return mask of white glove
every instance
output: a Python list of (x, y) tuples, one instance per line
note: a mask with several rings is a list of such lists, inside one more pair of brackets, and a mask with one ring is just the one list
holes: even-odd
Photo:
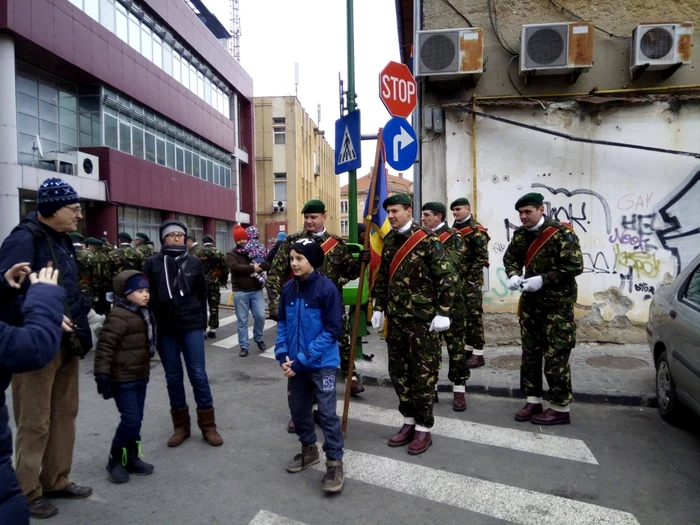
[(518, 275), (513, 275), (509, 280), (507, 285), (509, 290), (514, 291), (518, 290), (523, 281), (523, 279)]
[(543, 280), (542, 276), (536, 276), (526, 279), (522, 283), (522, 292), (535, 292), (541, 289), (543, 285)]
[(430, 326), (429, 331), (434, 332), (440, 332), (448, 330), (450, 327), (451, 322), (449, 317), (442, 316), (437, 314), (432, 321)]
[(384, 313), (380, 311), (374, 311), (371, 319), (371, 323), (374, 328), (378, 330), (382, 328), (384, 324)]

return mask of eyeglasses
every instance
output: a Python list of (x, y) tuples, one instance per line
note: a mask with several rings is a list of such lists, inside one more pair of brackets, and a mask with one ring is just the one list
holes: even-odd
[(185, 234), (180, 232), (172, 232), (168, 234), (165, 237), (174, 239), (177, 238), (184, 238), (185, 236)]
[(76, 214), (81, 214), (82, 210), (82, 207), (80, 206), (72, 206), (74, 207), (69, 206), (65, 206), (66, 209), (70, 210), (73, 214), (78, 215)]

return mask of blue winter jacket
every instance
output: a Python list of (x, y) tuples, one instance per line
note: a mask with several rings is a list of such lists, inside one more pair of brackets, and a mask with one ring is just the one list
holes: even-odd
[[(55, 357), (59, 349), (62, 333), (61, 329), (65, 292), (62, 287), (39, 283), (31, 286), (27, 292), (23, 307), (23, 327), (15, 327), (0, 321), (0, 518), (0, 523), (6, 524), (28, 523), (28, 512), (26, 508), (26, 501), (18, 484), (11, 464), (12, 444), (8, 410), (5, 404), (5, 391), (10, 382), (11, 374), (42, 369)], [(8, 301), (8, 294), (13, 293), (0, 273), (0, 302)]]
[(275, 356), (282, 364), (287, 356), (294, 362), (292, 369), (298, 373), (306, 369), (337, 368), (340, 364), (338, 340), (342, 330), (343, 305), (337, 286), (329, 279), (315, 271), (305, 279), (295, 278), (285, 283), (282, 289), (277, 329)]

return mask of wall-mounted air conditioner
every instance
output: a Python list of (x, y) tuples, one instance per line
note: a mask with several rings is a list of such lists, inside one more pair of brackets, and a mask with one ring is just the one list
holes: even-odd
[(691, 22), (683, 23), (645, 24), (637, 26), (633, 33), (630, 56), (630, 74), (632, 79), (637, 79), (645, 70), (664, 70), (666, 78), (680, 67), (691, 62), (693, 27)]
[(584, 22), (535, 24), (521, 26), (521, 33), (520, 74), (527, 78), (533, 75), (556, 75), (571, 74), (574, 82), (581, 73), (589, 70), (593, 64), (593, 50), (594, 42), (593, 25)]
[(452, 29), (421, 31), (417, 33), (416, 76), (427, 77), (437, 80), (448, 80), (456, 77), (470, 75), (478, 77), (483, 73), (483, 28), (461, 28), (459, 29)]
[(273, 212), (284, 212), (286, 209), (286, 201), (278, 200), (273, 202), (272, 207)]
[(97, 156), (78, 151), (77, 154), (77, 176), (88, 178), (95, 180), (99, 180), (99, 159)]

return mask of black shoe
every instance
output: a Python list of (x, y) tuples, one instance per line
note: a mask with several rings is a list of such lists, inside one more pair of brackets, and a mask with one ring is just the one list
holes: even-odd
[(241, 348), (239, 352), (239, 356), (242, 357), (247, 357), (249, 353), (248, 348)]
[(255, 342), (257, 343), (257, 345), (258, 349), (262, 352), (266, 351), (267, 350), (267, 346), (265, 342), (264, 341)]
[(216, 329), (210, 329), (207, 334), (208, 338), (216, 338)]
[(43, 496), (47, 498), (68, 499), (83, 499), (89, 497), (93, 491), (91, 487), (77, 485), (71, 481), (65, 488), (55, 491), (44, 491)]
[(28, 504), (30, 515), (32, 518), (39, 519), (44, 519), (49, 518), (58, 514), (58, 508), (49, 500), (43, 497), (39, 497)]
[(127, 457), (127, 451), (126, 447), (118, 447), (112, 446), (107, 465), (105, 468), (111, 482), (119, 484), (129, 482), (129, 473), (127, 470), (126, 466), (128, 462)]
[(154, 471), (154, 466), (141, 460), (141, 441), (137, 441), (127, 446), (127, 462), (125, 466), (128, 473), (139, 475), (151, 475)]

